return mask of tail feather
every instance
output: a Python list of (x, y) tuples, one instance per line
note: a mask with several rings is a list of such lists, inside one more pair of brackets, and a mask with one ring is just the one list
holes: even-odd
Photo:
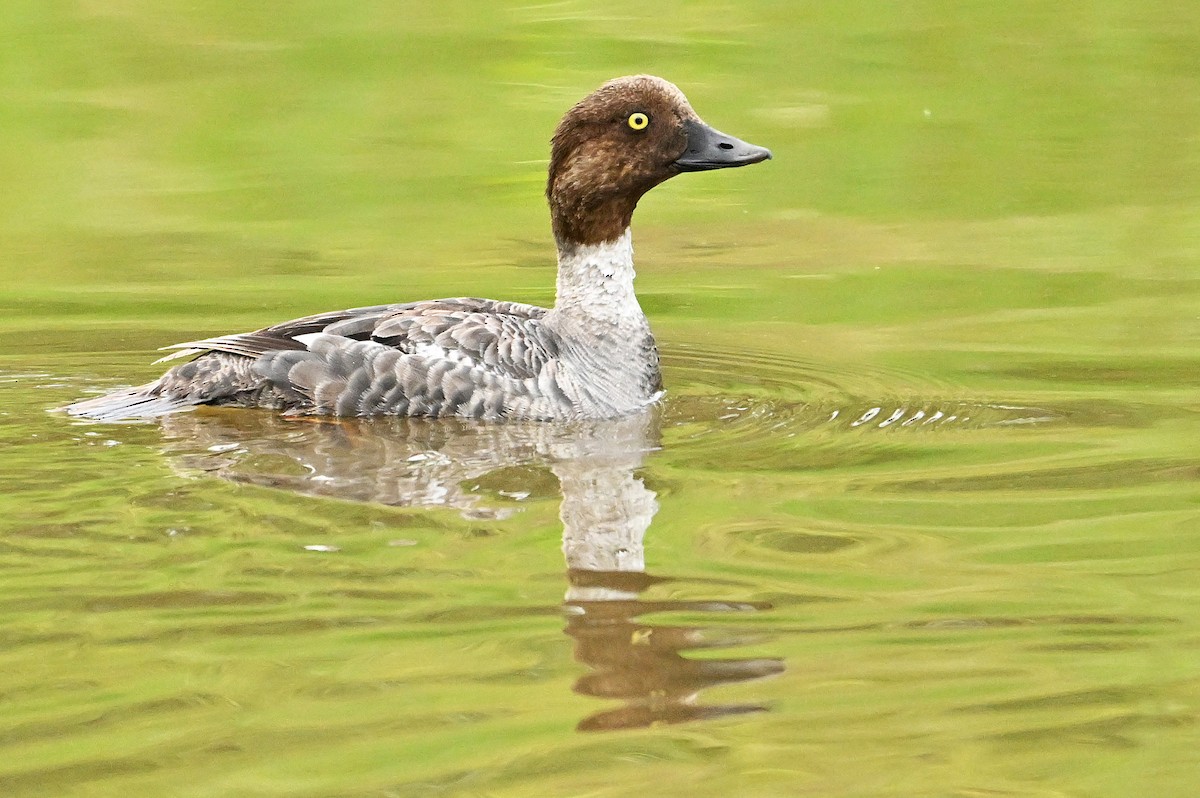
[(158, 391), (159, 385), (158, 381), (144, 385), (117, 391), (94, 398), (73, 403), (60, 409), (72, 416), (97, 421), (107, 422), (125, 420), (149, 419), (194, 408), (198, 403), (186, 397), (170, 397), (161, 395)]
[(156, 381), (71, 404), (63, 408), (70, 415), (97, 421), (111, 421), (149, 419), (207, 404), (239, 404), (243, 406), (283, 407), (289, 403), (262, 377), (255, 373), (253, 358), (222, 352), (213, 352), (170, 369)]

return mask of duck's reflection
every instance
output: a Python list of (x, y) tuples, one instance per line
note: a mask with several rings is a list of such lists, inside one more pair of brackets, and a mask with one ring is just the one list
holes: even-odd
[(707, 688), (781, 673), (784, 664), (776, 658), (721, 659), (685, 657), (683, 651), (732, 647), (757, 640), (694, 626), (671, 626), (641, 621), (643, 615), (676, 611), (726, 613), (769, 609), (764, 603), (693, 600), (642, 600), (643, 591), (672, 579), (645, 573), (644, 536), (657, 509), (656, 496), (637, 474), (646, 454), (658, 446), (659, 422), (655, 412), (615, 421), (568, 424), (492, 424), (460, 420), (378, 420), (367, 422), (296, 422), (265, 414), (216, 410), (166, 417), (162, 422), (169, 448), (182, 464), (232, 480), (287, 489), (306, 494), (397, 505), (453, 508), (468, 517), (503, 517), (514, 512), (512, 503), (488, 502), (488, 496), (521, 497), (554, 493), (546, 468), (556, 477), (562, 498), (563, 548), (567, 567), (566, 632), (575, 642), (576, 658), (592, 670), (574, 685), (579, 694), (621, 700), (623, 706), (591, 715), (579, 722), (579, 730), (606, 730), (678, 722), (765, 710), (758, 704), (701, 705), (698, 695)]

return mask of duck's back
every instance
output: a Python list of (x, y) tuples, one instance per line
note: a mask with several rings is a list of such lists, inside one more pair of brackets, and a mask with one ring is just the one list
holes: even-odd
[(102, 420), (152, 417), (202, 404), (260, 407), (306, 413), (347, 416), (401, 415), (433, 417), (454, 415), (477, 418), (565, 418), (574, 415), (573, 403), (558, 384), (560, 337), (542, 321), (548, 312), (536, 306), (474, 298), (458, 298), (351, 309), (296, 319), (252, 332), (186, 342), (169, 348), (181, 350), (170, 357), (197, 355), (196, 360), (174, 367), (153, 383), (68, 406), (73, 415)]

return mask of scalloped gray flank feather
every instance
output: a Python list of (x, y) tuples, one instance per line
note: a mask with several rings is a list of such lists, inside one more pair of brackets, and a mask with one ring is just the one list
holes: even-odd
[(656, 402), (662, 391), (658, 349), (633, 290), (634, 271), (629, 223), (638, 200), (651, 188), (681, 172), (741, 166), (770, 159), (770, 152), (705, 126), (676, 86), (650, 75), (611, 80), (574, 106), (561, 121), (553, 137), (547, 194), (558, 251), (557, 297), (553, 309), (478, 298), (458, 298), (348, 309), (293, 320), (248, 333), (227, 335), (165, 347), (177, 351), (163, 359), (197, 356), (151, 383), (66, 406), (71, 415), (102, 421), (149, 418), (204, 405), (269, 408), (296, 414), (347, 416), (383, 415), (548, 420), (613, 418)]

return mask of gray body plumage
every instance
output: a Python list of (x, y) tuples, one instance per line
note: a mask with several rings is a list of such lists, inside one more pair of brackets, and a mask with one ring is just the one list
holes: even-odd
[[(551, 420), (616, 417), (652, 402), (660, 388), (657, 351), (647, 325), (625, 340), (615, 333), (583, 341), (558, 328), (551, 311), (533, 306), (471, 298), (459, 298), (403, 305), (355, 309), (292, 321), (253, 333), (208, 339), (179, 345), (187, 350), (207, 349), (198, 359), (175, 367), (151, 384), (70, 405), (69, 413), (98, 420), (156, 416), (201, 404), (268, 408), (298, 413), (343, 416), (383, 415)], [(634, 374), (602, 365), (616, 355), (624, 366), (636, 365)]]

